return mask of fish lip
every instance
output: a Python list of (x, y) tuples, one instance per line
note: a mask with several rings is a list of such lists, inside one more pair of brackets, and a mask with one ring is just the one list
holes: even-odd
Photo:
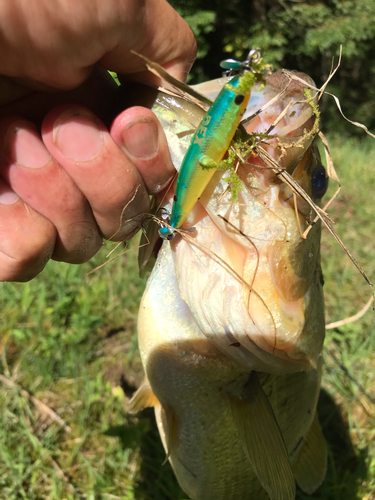
[[(246, 113), (247, 117), (242, 122), (249, 134), (269, 133), (269, 137), (260, 141), (259, 146), (264, 148), (278, 162), (280, 167), (284, 168), (291, 174), (315, 139), (314, 127), (317, 127), (317, 118), (313, 107), (305, 94), (306, 88), (315, 88), (315, 82), (307, 75), (300, 72), (291, 72), (284, 70), (277, 70), (276, 72), (266, 77), (266, 84), (263, 89), (259, 84), (255, 85)], [(315, 105), (317, 102), (315, 92)]]
[[(313, 107), (307, 101), (305, 90), (315, 88), (315, 82), (307, 75), (300, 72), (292, 72), (285, 70), (278, 70), (265, 78), (266, 83), (264, 87), (259, 84), (255, 85), (242, 123), (249, 132), (269, 132), (272, 138), (266, 142), (282, 140), (284, 145), (288, 147), (308, 133), (313, 129), (315, 121)], [(303, 146), (304, 151), (310, 146), (312, 139)], [(312, 94), (315, 98), (315, 104), (317, 104), (317, 93), (312, 90)], [(301, 143), (298, 148), (301, 149)]]

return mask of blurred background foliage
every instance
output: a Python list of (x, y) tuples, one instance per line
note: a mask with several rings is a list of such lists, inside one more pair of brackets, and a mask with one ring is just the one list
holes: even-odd
[[(218, 77), (220, 73), (219, 62), (227, 57), (245, 58), (250, 47), (262, 49), (264, 59), (276, 68), (297, 69), (310, 75), (320, 87), (327, 78), (334, 58), (336, 62), (342, 44), (342, 60), (340, 69), (327, 89), (338, 97), (343, 104), (343, 110), (348, 118), (363, 123), (371, 130), (375, 130), (375, 54), (374, 48), (375, 30), (375, 0), (311, 0), (307, 1), (291, 0), (233, 0), (226, 2), (219, 0), (169, 0), (190, 25), (198, 41), (198, 57), (192, 71), (189, 83), (198, 83), (204, 80)], [(361, 135), (364, 133), (341, 119), (333, 99), (326, 96), (321, 105), (323, 128), (341, 135)]]

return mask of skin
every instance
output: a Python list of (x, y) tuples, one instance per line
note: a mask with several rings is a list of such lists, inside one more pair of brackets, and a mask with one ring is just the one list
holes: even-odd
[(102, 121), (115, 89), (105, 70), (109, 69), (118, 73), (121, 80), (142, 78), (160, 83), (145, 73), (142, 61), (129, 51), (134, 50), (161, 64), (177, 78), (184, 80), (195, 57), (196, 47), (194, 37), (186, 24), (165, 0), (102, 0), (62, 1), (38, 0), (32, 5), (21, 0), (0, 4), (0, 101), (0, 281), (26, 281), (36, 276), (50, 259), (73, 263), (84, 263), (97, 252), (104, 238), (121, 240), (132, 236), (139, 221), (121, 224), (121, 219), (125, 221), (149, 210), (149, 195), (162, 191), (175, 173), (162, 127), (152, 111), (139, 107), (128, 108), (116, 117), (109, 130)]

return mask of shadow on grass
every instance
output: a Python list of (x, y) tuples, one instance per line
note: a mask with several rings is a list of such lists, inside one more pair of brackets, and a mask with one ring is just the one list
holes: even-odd
[(141, 500), (178, 500), (187, 499), (187, 495), (182, 491), (177, 482), (170, 464), (168, 462), (162, 465), (165, 460), (165, 452), (160, 439), (156, 423), (153, 409), (149, 408), (142, 411), (142, 417), (147, 418), (150, 424), (148, 432), (143, 435), (140, 444), (140, 452), (142, 459), (140, 473), (140, 477), (135, 486), (135, 498)]
[[(296, 500), (314, 500), (357, 500), (358, 485), (367, 478), (366, 460), (368, 450), (355, 451), (351, 441), (347, 425), (342, 418), (340, 410), (332, 398), (326, 391), (322, 389), (318, 404), (318, 414), (329, 449), (327, 477), (321, 487), (313, 495), (307, 495), (298, 490)], [(141, 456), (141, 461), (139, 478), (134, 486), (134, 492), (136, 500), (182, 500), (187, 498), (179, 486), (169, 463), (163, 465), (165, 454), (157, 429), (153, 409), (149, 408), (142, 411), (138, 416), (137, 423), (110, 428), (105, 434), (118, 437), (123, 447), (134, 449), (138, 448)]]
[(340, 409), (328, 392), (322, 389), (320, 395), (318, 403), (318, 413), (323, 432), (328, 445), (328, 465), (326, 478), (321, 487), (313, 495), (307, 495), (299, 491), (297, 495), (297, 500), (306, 500), (310, 499), (323, 500), (356, 500), (359, 486), (363, 480), (367, 478), (367, 469), (366, 465), (367, 449), (358, 450), (356, 451), (351, 441), (347, 424), (342, 417)]
[(158, 432), (154, 415), (154, 409), (148, 408), (138, 414), (137, 422), (131, 422), (127, 425), (123, 425), (109, 428), (104, 434), (113, 437), (118, 437), (123, 448), (138, 449), (141, 457), (140, 472), (139, 476), (134, 485), (134, 491), (135, 499), (140, 500), (178, 500), (187, 499), (187, 497), (180, 488), (175, 477), (169, 462), (163, 464), (165, 457), (165, 453)]

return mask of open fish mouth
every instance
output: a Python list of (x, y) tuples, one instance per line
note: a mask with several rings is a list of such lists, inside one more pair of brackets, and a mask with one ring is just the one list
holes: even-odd
[[(254, 131), (265, 132), (281, 115), (281, 117), (274, 129), (274, 133), (283, 138), (299, 137), (303, 135), (305, 129), (311, 126), (308, 122), (313, 116), (313, 111), (311, 106), (307, 105), (303, 91), (304, 89), (303, 84), (299, 81), (290, 77), (291, 73), (284, 70), (279, 70), (274, 73), (267, 76), (265, 85), (257, 83), (253, 86), (249, 102), (241, 123), (248, 125), (251, 120), (251, 127), (249, 131)], [(192, 87), (211, 99), (215, 99), (219, 88), (226, 84), (231, 77), (224, 77), (200, 84)], [(309, 85), (314, 85), (313, 80), (303, 73), (297, 72), (293, 72), (294, 76), (303, 80)], [(290, 109), (284, 114), (285, 108)]]
[[(216, 171), (211, 181), (185, 222), (183, 228), (196, 227), (192, 236), (182, 236), (167, 244), (164, 252), (172, 252), (180, 297), (188, 307), (186, 313), (192, 316), (203, 334), (222, 352), (245, 369), (279, 373), (316, 368), (324, 340), (324, 311), (320, 262), (320, 224), (315, 224), (305, 240), (301, 235), (311, 218), (311, 207), (294, 193), (256, 153), (252, 152), (243, 162), (238, 162), (237, 173), (242, 185), (237, 200), (233, 200), (233, 195), (226, 171)], [(243, 122), (249, 134), (269, 134), (260, 140), (260, 145), (282, 168), (286, 170), (315, 202), (319, 203), (323, 190), (317, 191), (314, 185), (316, 174), (322, 167), (312, 131), (316, 120), (313, 107), (306, 97), (303, 84), (290, 78), (286, 72), (279, 71), (267, 77), (266, 86), (255, 85)], [(184, 138), (181, 128), (177, 132), (164, 105), (158, 117), (167, 121), (165, 128), (176, 168), (180, 164), (185, 146), (179, 142), (177, 154), (173, 151), (176, 138)], [(225, 82), (224, 78), (195, 87), (212, 98)], [(309, 84), (314, 83), (306, 75), (295, 73)], [(164, 200), (172, 202), (173, 188)], [(193, 124), (194, 119), (189, 114), (189, 122)], [(185, 135), (187, 145), (191, 136)]]

